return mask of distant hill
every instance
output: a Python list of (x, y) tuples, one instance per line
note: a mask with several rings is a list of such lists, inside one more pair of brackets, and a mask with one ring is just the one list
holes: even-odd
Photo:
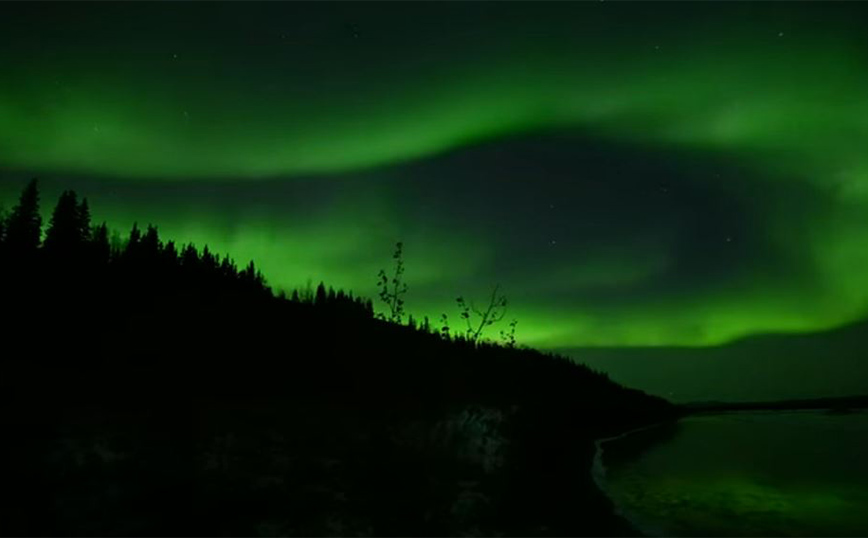
[(440, 327), (403, 325), (376, 319), (370, 301), (324, 286), (276, 297), (253, 263), (240, 271), (228, 257), (161, 239), (155, 226), (135, 227), (123, 241), (112, 241), (105, 225), (92, 226), (88, 204), (71, 192), (63, 193), (46, 228), (39, 217), (37, 184), (32, 181), (0, 228), (0, 293), (4, 315), (0, 377), (3, 477), (16, 494), (0, 524), (3, 535), (326, 535), (623, 535), (635, 532), (616, 516), (589, 477), (594, 438), (678, 414), (667, 401), (614, 383), (607, 376), (553, 354), (457, 339)]
[(868, 321), (861, 321), (839, 328), (815, 333), (759, 335), (749, 337), (724, 345), (704, 348), (676, 347), (590, 348), (559, 349), (555, 351), (601, 371), (607, 372), (615, 380), (682, 403), (711, 399), (725, 401), (768, 401), (845, 396), (868, 393)]
[(746, 411), (757, 410), (827, 410), (833, 412), (846, 412), (863, 409), (868, 409), (868, 395), (861, 395), (857, 396), (774, 401), (754, 402), (727, 402), (713, 401), (693, 402), (682, 406), (690, 412)]

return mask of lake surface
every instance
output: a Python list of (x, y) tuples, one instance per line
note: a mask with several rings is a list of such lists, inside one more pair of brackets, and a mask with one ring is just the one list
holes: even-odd
[(868, 536), (868, 412), (836, 415), (815, 411), (764, 412), (693, 416), (674, 423), (638, 432), (603, 444), (602, 461), (606, 474), (598, 476), (599, 482), (626, 517), (648, 534), (675, 536)]

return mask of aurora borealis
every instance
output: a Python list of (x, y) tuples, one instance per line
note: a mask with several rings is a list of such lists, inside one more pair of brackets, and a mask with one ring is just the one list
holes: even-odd
[(255, 259), (272, 286), (287, 289), (322, 280), (375, 298), (376, 271), (389, 265), (394, 242), (404, 241), (409, 313), (437, 318), (444, 312), (457, 321), (456, 295), (483, 298), (497, 282), (508, 296), (520, 343), (546, 348), (589, 346), (710, 346), (764, 333), (800, 333), (833, 328), (868, 316), (868, 44), (864, 37), (865, 6), (854, 3), (357, 3), (5, 4), (0, 10), (0, 200), (7, 209), (26, 179), (39, 176), (50, 204), (62, 188), (74, 188), (89, 198), (96, 217), (125, 232), (134, 221), (158, 223), (162, 236), (207, 245), (240, 261)]

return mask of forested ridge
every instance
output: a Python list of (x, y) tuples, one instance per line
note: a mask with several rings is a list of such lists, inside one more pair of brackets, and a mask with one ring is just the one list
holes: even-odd
[(0, 288), (3, 297), (2, 424), (8, 435), (2, 457), (14, 499), (0, 525), (3, 534), (342, 535), (594, 535), (631, 533), (592, 484), (588, 473), (594, 438), (673, 416), (677, 412), (666, 401), (616, 384), (606, 376), (568, 359), (526, 348), (467, 339), (424, 323), (400, 324), (376, 317), (371, 300), (325, 286), (275, 294), (253, 262), (241, 269), (227, 256), (161, 238), (156, 225), (137, 226), (120, 238), (93, 218), (88, 202), (69, 190), (61, 195), (48, 222), (42, 223), (38, 182), (31, 181), (0, 225)]

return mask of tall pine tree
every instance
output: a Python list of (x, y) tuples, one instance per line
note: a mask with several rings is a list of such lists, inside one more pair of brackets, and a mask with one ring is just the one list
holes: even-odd
[(5, 242), (9, 255), (23, 257), (32, 256), (37, 250), (40, 244), (42, 220), (39, 211), (39, 196), (37, 179), (32, 179), (21, 193), (18, 204), (14, 207), (6, 223), (6, 237)]
[(45, 251), (51, 256), (68, 256), (79, 254), (89, 234), (89, 229), (86, 234), (82, 219), (81, 207), (78, 202), (75, 192), (67, 190), (62, 193), (54, 209), (45, 238), (44, 245)]
[(96, 261), (102, 264), (108, 263), (111, 255), (111, 249), (108, 229), (106, 224), (104, 221), (103, 223), (93, 228), (91, 235), (91, 251)]
[(83, 198), (77, 209), (77, 225), (79, 236), (83, 242), (87, 242), (91, 240), (92, 236), (91, 217), (87, 198)]

